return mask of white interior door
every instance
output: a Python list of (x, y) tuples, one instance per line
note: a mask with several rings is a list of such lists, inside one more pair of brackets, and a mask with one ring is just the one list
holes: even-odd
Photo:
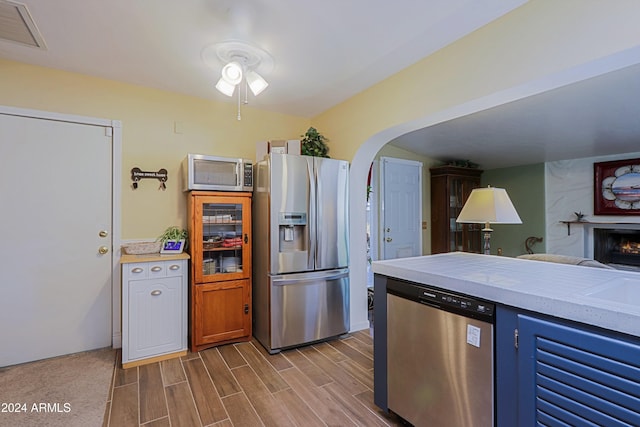
[[(112, 311), (112, 138), (106, 127), (0, 114), (0, 192), (2, 241), (0, 251), (0, 366), (4, 366), (103, 347), (111, 346)], [(105, 254), (99, 253), (102, 246), (109, 251)]]
[(408, 160), (382, 157), (380, 161), (381, 174), (380, 178), (381, 194), (381, 229), (379, 234), (381, 247), (380, 253), (383, 259), (401, 258), (422, 255), (422, 232), (421, 228), (422, 216), (422, 163)]

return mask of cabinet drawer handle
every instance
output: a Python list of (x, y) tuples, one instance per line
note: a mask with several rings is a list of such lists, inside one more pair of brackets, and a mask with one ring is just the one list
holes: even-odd
[(133, 273), (142, 273), (144, 271), (143, 268), (137, 267), (138, 268), (134, 268), (130, 271)]
[(161, 295), (162, 291), (160, 290), (155, 290), (151, 292), (151, 294), (152, 296), (156, 296)]
[(180, 266), (178, 265), (172, 265), (168, 268), (171, 270), (176, 270), (180, 269)]
[(152, 267), (151, 270), (153, 272), (157, 272), (162, 270), (162, 267), (158, 266), (154, 266), (156, 267)]

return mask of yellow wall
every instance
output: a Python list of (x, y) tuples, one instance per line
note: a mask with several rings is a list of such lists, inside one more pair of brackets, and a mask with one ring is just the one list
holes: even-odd
[(640, 2), (633, 0), (532, 0), (499, 19), (312, 119), (312, 125), (329, 138), (331, 157), (351, 160), (350, 189), (350, 226), (351, 330), (367, 328), (366, 291), (366, 199), (364, 190), (369, 165), (381, 148), (388, 142), (405, 133), (528, 96), (604, 72), (634, 57), (640, 63), (635, 50), (640, 44), (640, 26), (636, 24), (640, 11)]
[[(186, 225), (186, 200), (180, 188), (179, 169), (180, 162), (188, 152), (255, 159), (255, 142), (267, 139), (297, 139), (309, 126), (309, 119), (261, 111), (243, 106), (241, 121), (236, 121), (236, 104), (228, 104), (61, 71), (0, 60), (0, 105), (33, 109), (122, 121), (122, 239), (154, 239), (169, 225)], [(131, 190), (130, 170), (136, 166), (145, 171), (156, 171), (164, 167), (168, 172), (167, 191), (160, 191), (158, 180), (142, 180), (137, 190)], [(69, 167), (82, 159), (69, 159)], [(176, 122), (182, 133), (175, 133)]]
[[(255, 158), (255, 141), (271, 138), (296, 139), (312, 124), (328, 137), (331, 157), (351, 160), (365, 141), (384, 130), (437, 112), (640, 44), (640, 26), (636, 23), (640, 12), (640, 2), (633, 0), (562, 0), (531, 0), (525, 5), (393, 76), (312, 119), (277, 114), (244, 107), (242, 122), (235, 121), (235, 104), (229, 104), (14, 62), (0, 60), (0, 104), (4, 105), (120, 120), (123, 124), (123, 162), (122, 239), (155, 237), (169, 224), (184, 224), (184, 198), (179, 190), (178, 163), (188, 151)], [(129, 175), (132, 166), (151, 171), (165, 167), (169, 172), (168, 190), (162, 193), (152, 181), (143, 182), (137, 191), (131, 191)], [(176, 121), (182, 128), (182, 134), (173, 132)]]
[[(383, 145), (403, 133), (493, 105), (530, 94), (544, 81), (543, 89), (552, 87), (548, 80), (573, 69), (587, 70), (594, 61), (640, 46), (640, 0), (531, 0), (525, 5), (310, 120), (245, 108), (242, 122), (235, 121), (235, 106), (94, 78), (0, 60), (0, 105), (4, 105), (120, 120), (123, 124), (123, 162), (122, 239), (156, 237), (167, 225), (185, 223), (185, 209), (177, 178), (178, 163), (187, 152), (204, 151), (224, 155), (254, 157), (256, 141), (268, 138), (297, 139), (311, 124), (328, 138), (331, 157), (352, 161), (350, 181), (351, 193), (351, 331), (368, 327), (366, 304), (366, 176), (370, 163)], [(135, 166), (145, 170), (169, 169), (168, 191), (161, 193), (153, 182), (143, 182), (141, 189), (134, 192), (129, 188), (129, 170)], [(173, 132), (176, 120), (185, 128), (181, 135)]]
[(531, 0), (521, 7), (374, 86), (313, 118), (312, 124), (329, 138), (332, 157), (351, 160), (360, 146), (378, 132), (536, 79), (636, 46), (640, 45), (640, 2), (635, 0)]

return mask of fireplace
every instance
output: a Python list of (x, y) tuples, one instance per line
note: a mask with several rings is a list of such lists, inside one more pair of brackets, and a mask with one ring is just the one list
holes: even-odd
[(640, 267), (640, 230), (620, 229), (610, 229), (594, 228), (594, 259), (605, 264), (616, 264)]

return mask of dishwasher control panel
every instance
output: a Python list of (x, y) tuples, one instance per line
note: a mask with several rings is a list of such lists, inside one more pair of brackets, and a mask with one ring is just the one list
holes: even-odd
[(494, 309), (494, 304), (483, 302), (463, 296), (449, 293), (429, 288), (430, 289), (420, 289), (419, 292), (418, 298), (420, 302), (432, 303), (441, 306), (445, 306), (461, 310), (474, 312), (480, 314), (493, 315)]
[(396, 279), (390, 279), (387, 283), (387, 292), (418, 302), (445, 310), (462, 314), (466, 316), (483, 320), (493, 322), (495, 311), (495, 304), (463, 295), (453, 293), (443, 290), (408, 282), (401, 281)]

